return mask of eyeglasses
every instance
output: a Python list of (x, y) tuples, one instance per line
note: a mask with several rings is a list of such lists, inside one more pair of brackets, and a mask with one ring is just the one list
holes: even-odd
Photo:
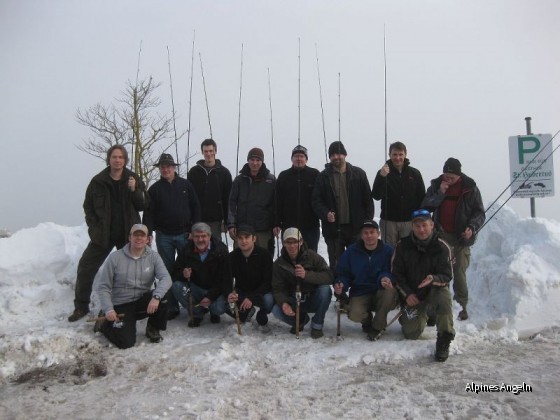
[(419, 217), (431, 217), (431, 213), (427, 210), (423, 209), (421, 209), (414, 211), (412, 214), (412, 219)]

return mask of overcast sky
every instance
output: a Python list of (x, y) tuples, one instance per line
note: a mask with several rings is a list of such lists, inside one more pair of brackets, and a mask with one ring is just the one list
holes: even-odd
[[(99, 103), (110, 105), (136, 74), (139, 48), (141, 42), (140, 77), (152, 76), (163, 84), (156, 92), (162, 97), (162, 112), (171, 112), (167, 50), (169, 46), (178, 131), (187, 129), (192, 42), (196, 30), (190, 149), (196, 151), (209, 132), (198, 54), (202, 55), (213, 135), (219, 146), (218, 158), (235, 173), (239, 102), (241, 45), (244, 45), (240, 137), (240, 166), (251, 146), (263, 147), (267, 166), (278, 173), (290, 165), (290, 151), (298, 143), (298, 38), (301, 46), (300, 140), (310, 151), (309, 165), (322, 169), (325, 157), (316, 57), (317, 48), (320, 68), (327, 143), (338, 139), (338, 76), (340, 72), (341, 138), (348, 151), (347, 161), (365, 169), (371, 182), (384, 161), (384, 115), (383, 34), (386, 27), (388, 141), (404, 141), (412, 165), (420, 169), (426, 182), (440, 174), (444, 162), (450, 155), (461, 160), (464, 172), (477, 180), (485, 203), (491, 202), (509, 183), (508, 136), (525, 134), (525, 116), (533, 116), (533, 133), (554, 133), (560, 129), (560, 24), (560, 2), (554, 0), (524, 1), (228, 1), (113, 1), (36, 1), (0, 0), (0, 144), (0, 227), (13, 231), (48, 221), (71, 226), (83, 223), (82, 204), (87, 183), (105, 165), (75, 148), (91, 134), (76, 122), (75, 111)], [(537, 199), (537, 216), (559, 219), (560, 198)], [(275, 157), (273, 166), (267, 68), (270, 72)], [(529, 199), (511, 199), (510, 204), (523, 215), (529, 215)], [(560, 161), (556, 153), (556, 190), (560, 189)], [(186, 153), (186, 139), (180, 147), (181, 155)]]

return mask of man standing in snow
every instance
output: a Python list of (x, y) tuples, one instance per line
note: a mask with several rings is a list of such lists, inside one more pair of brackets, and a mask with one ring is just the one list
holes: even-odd
[(318, 170), (307, 166), (308, 156), (308, 150), (304, 147), (298, 144), (292, 151), (292, 167), (280, 173), (276, 183), (276, 206), (274, 235), (279, 235), (281, 230), (291, 227), (298, 227), (308, 248), (317, 252), (320, 233), (319, 226), (319, 219), (313, 210), (311, 198), (315, 182), (319, 172)]
[(268, 170), (264, 162), (264, 152), (259, 148), (253, 148), (248, 152), (247, 162), (233, 182), (229, 200), (228, 230), (232, 239), (236, 240), (236, 230), (239, 225), (248, 225), (254, 226), (258, 245), (268, 249), (271, 255), (274, 255), (273, 225), (274, 215), (275, 176)]
[(273, 313), (277, 318), (291, 326), (290, 333), (295, 334), (296, 330), (297, 294), (298, 284), (301, 292), (299, 329), (301, 332), (310, 319), (308, 313), (314, 313), (311, 324), (311, 337), (315, 339), (322, 337), (324, 318), (329, 306), (332, 295), (331, 285), (333, 281), (333, 275), (325, 260), (315, 252), (306, 248), (301, 235), (298, 229), (292, 227), (285, 230), (283, 234), (283, 246), (280, 257), (275, 260), (273, 264), (272, 290), (276, 304), (273, 308)]
[(428, 312), (434, 313), (436, 317), (437, 337), (435, 357), (437, 361), (445, 361), (448, 357), (450, 342), (454, 339), (455, 333), (453, 326), (452, 301), (449, 286), (452, 277), (451, 252), (449, 247), (443, 240), (439, 238), (428, 210), (423, 209), (412, 212), (412, 231), (410, 235), (400, 240), (397, 246), (393, 257), (392, 270), (397, 287), (406, 304), (405, 313), (399, 318), (405, 338), (414, 340), (419, 338), (423, 331), (428, 317)]
[(485, 212), (480, 192), (474, 180), (462, 173), (460, 160), (450, 157), (445, 163), (443, 169), (443, 174), (432, 180), (422, 204), (422, 207), (434, 212), (434, 218), (443, 239), (453, 248), (453, 281), (454, 299), (463, 307), (458, 316), (459, 321), (468, 319), (467, 305), (468, 301), (468, 292), (466, 272), (470, 262), (470, 246), (474, 244), (477, 232), (485, 222)]
[[(194, 188), (189, 181), (179, 176), (175, 170), (177, 165), (170, 154), (163, 153), (155, 165), (160, 170), (161, 178), (149, 188), (150, 203), (143, 215), (143, 222), (148, 227), (150, 234), (150, 240), (155, 230), (157, 250), (170, 273), (172, 273), (177, 254), (181, 254), (184, 250), (192, 225), (200, 220), (200, 206)], [(179, 313), (179, 304), (169, 292), (168, 301), (168, 318), (173, 320)]]
[(213, 236), (218, 240), (222, 240), (222, 234), (228, 213), (228, 202), (232, 184), (232, 177), (230, 171), (222, 165), (220, 160), (216, 159), (217, 145), (213, 139), (205, 139), (201, 144), (201, 150), (204, 159), (199, 160), (188, 172), (187, 178), (193, 185), (201, 205), (202, 215), (201, 221), (207, 224), (211, 227)]
[[(174, 280), (171, 290), (176, 300), (193, 315), (187, 325), (192, 328), (199, 327), (205, 314), (210, 311), (210, 322), (215, 323), (220, 323), (220, 317), (225, 311), (225, 299), (223, 295), (232, 283), (227, 248), (223, 243), (213, 236), (210, 227), (206, 224), (201, 222), (192, 226), (192, 239), (187, 242), (184, 252), (178, 255), (174, 270)], [(189, 307), (189, 300), (192, 301), (193, 307)], [(191, 300), (188, 296), (187, 289), (190, 292)]]
[(147, 201), (145, 186), (136, 174), (126, 168), (128, 157), (126, 149), (121, 145), (115, 145), (108, 149), (106, 159), (107, 167), (93, 178), (87, 188), (83, 205), (90, 241), (81, 258), (78, 265), (75, 290), (74, 311), (68, 318), (69, 322), (77, 321), (86, 315), (89, 311), (90, 296), (95, 275), (113, 248), (121, 249), (128, 241), (128, 233), (132, 225), (140, 222), (139, 211), (143, 211)]
[[(393, 249), (390, 245), (384, 244), (380, 237), (379, 225), (374, 220), (367, 220), (363, 222), (361, 233), (361, 239), (348, 247), (341, 257), (336, 269), (336, 278), (334, 286), (334, 295), (340, 295), (350, 289), (348, 309), (348, 318), (355, 322), (361, 322), (363, 331), (367, 333), (368, 339), (374, 341), (385, 328), (387, 324), (387, 314), (397, 306), (397, 293), (393, 285), (391, 270), (391, 260)], [(376, 313), (372, 317), (372, 311)]]
[[(134, 224), (130, 231), (130, 243), (121, 249), (109, 256), (96, 286), (102, 309), (105, 315), (105, 321), (99, 326), (95, 325), (113, 344), (122, 349), (133, 347), (136, 340), (136, 321), (148, 317), (146, 329), (146, 335), (152, 343), (160, 343), (163, 339), (160, 334), (160, 330), (166, 330), (167, 318), (166, 302), (161, 299), (167, 292), (171, 285), (171, 278), (160, 256), (148, 246), (148, 230), (146, 226), (141, 224)], [(156, 278), (158, 279), (156, 288), (151, 290)]]
[(410, 216), (414, 210), (420, 208), (425, 195), (425, 185), (421, 174), (417, 169), (410, 166), (406, 147), (401, 141), (390, 144), (389, 151), (390, 158), (377, 173), (372, 189), (372, 197), (376, 200), (381, 200), (380, 227), (384, 241), (394, 247), (400, 239), (409, 235), (411, 229)]
[(347, 247), (358, 239), (361, 226), (364, 220), (373, 220), (374, 214), (374, 208), (369, 181), (365, 172), (360, 168), (352, 165), (346, 161), (347, 152), (343, 144), (339, 141), (334, 141), (329, 147), (328, 151), (330, 163), (326, 164), (324, 169), (318, 176), (314, 187), (312, 201), (314, 211), (322, 222), (322, 231), (327, 247), (329, 262), (332, 271), (334, 274), (339, 257)]
[[(228, 294), (228, 303), (237, 305), (242, 323), (251, 318), (255, 311), (255, 305), (260, 308), (256, 316), (257, 323), (263, 332), (267, 332), (268, 315), (272, 309), (274, 301), (271, 291), (271, 282), (273, 261), (271, 256), (265, 248), (256, 245), (256, 238), (254, 228), (248, 225), (242, 225), (237, 228), (237, 247), (229, 255), (232, 273), (235, 280), (235, 290)], [(229, 310), (225, 311), (231, 316), (236, 316)]]

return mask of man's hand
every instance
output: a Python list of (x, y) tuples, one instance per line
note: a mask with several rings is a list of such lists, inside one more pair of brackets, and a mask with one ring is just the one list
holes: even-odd
[(281, 231), (281, 228), (277, 226), (273, 228), (273, 235), (276, 237), (278, 237)]
[(160, 301), (158, 299), (152, 298), (149, 303), (147, 308), (147, 312), (148, 314), (152, 314), (156, 312), (158, 309)]
[(132, 192), (134, 192), (136, 188), (136, 182), (135, 178), (131, 176), (128, 181), (128, 189)]
[(343, 293), (344, 287), (343, 283), (341, 282), (336, 282), (333, 287), (335, 295), (339, 295)]
[(295, 276), (302, 279), (305, 279), (306, 273), (306, 272), (302, 265), (298, 264), (296, 264), (295, 267)]
[(229, 234), (232, 240), (236, 240), (237, 235), (237, 231), (235, 227), (232, 227), (228, 229)]
[(245, 298), (242, 302), (240, 306), (240, 310), (245, 311), (250, 309), (253, 305), (251, 300), (247, 298)]
[(188, 280), (191, 277), (192, 273), (192, 268), (188, 267), (187, 267), (185, 268), (184, 268), (182, 273), (184, 278)]
[(440, 186), (440, 191), (444, 194), (445, 194), (450, 185), (448, 181), (442, 180)]
[(112, 310), (109, 310), (105, 315), (105, 319), (108, 321), (113, 322), (118, 320), (118, 317), (116, 311)]
[(295, 316), (295, 313), (292, 307), (287, 303), (283, 303), (281, 308), (283, 312), (286, 316)]
[(334, 211), (331, 211), (327, 213), (327, 221), (331, 223), (334, 223), (336, 219), (336, 215)]
[(235, 292), (231, 292), (228, 296), (228, 303), (233, 303), (237, 302), (238, 298), (238, 294)]
[(383, 277), (381, 280), (381, 284), (383, 288), (388, 289), (392, 289), (394, 288), (392, 283), (390, 279), (387, 277)]
[(380, 170), (379, 169), (379, 173), (382, 177), (386, 177), (390, 172), (390, 169), (388, 164), (384, 164)]
[(411, 294), (407, 296), (406, 299), (407, 306), (412, 307), (413, 307), (419, 304), (420, 302), (416, 295), (415, 294)]
[(430, 285), (433, 281), (433, 276), (431, 275), (427, 275), (423, 281), (419, 284), (418, 288), (422, 288)]
[(470, 240), (473, 235), (473, 232), (471, 228), (469, 227), (467, 227), (463, 233), (461, 235), (466, 241)]
[(212, 301), (209, 298), (205, 297), (200, 301), (199, 305), (205, 308), (207, 308), (211, 305)]

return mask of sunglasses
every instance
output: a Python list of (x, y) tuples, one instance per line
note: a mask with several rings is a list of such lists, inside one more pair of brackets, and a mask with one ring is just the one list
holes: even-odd
[(427, 210), (423, 209), (421, 209), (414, 211), (412, 214), (412, 219), (419, 217), (431, 217), (431, 213)]

